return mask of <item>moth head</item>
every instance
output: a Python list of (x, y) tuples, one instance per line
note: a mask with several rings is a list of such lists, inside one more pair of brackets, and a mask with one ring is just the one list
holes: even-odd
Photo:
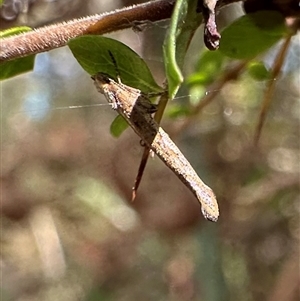
[(110, 84), (111, 78), (108, 74), (100, 72), (90, 77), (93, 79), (93, 80), (103, 84), (108, 84), (109, 82)]
[(108, 84), (110, 84), (111, 80), (110, 76), (109, 75), (105, 73), (100, 72), (90, 77), (94, 80), (94, 83), (97, 89), (100, 93), (104, 93), (104, 91)]

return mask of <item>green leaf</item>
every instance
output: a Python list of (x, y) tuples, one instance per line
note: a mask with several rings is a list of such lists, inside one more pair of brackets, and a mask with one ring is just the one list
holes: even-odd
[[(31, 55), (29, 56), (9, 61), (1, 62), (0, 65), (0, 80), (8, 79), (9, 78), (29, 71), (33, 70), (34, 64), (35, 55)], [(0, 38), (4, 38), (13, 35), (19, 34), (24, 32), (31, 31), (31, 28), (23, 26), (21, 27), (16, 27), (5, 30), (0, 32)]]
[(236, 59), (250, 59), (267, 50), (268, 49), (282, 38), (288, 33), (284, 18), (280, 13), (273, 11), (261, 11), (252, 14), (248, 14), (240, 18), (227, 27), (222, 33), (222, 37), (219, 50), (226, 56)]
[(4, 0), (0, 0), (0, 8), (2, 5)]
[(189, 116), (190, 112), (190, 110), (188, 106), (177, 104), (179, 105), (173, 105), (168, 109), (167, 113), (170, 118), (175, 118), (173, 119), (180, 117), (184, 117)]
[(190, 76), (188, 77), (187, 81), (186, 81), (188, 85), (203, 85), (205, 86), (213, 82), (217, 76), (219, 74), (225, 59), (224, 55), (218, 50), (214, 51), (205, 50), (201, 55), (197, 64), (197, 71)]
[(0, 38), (4, 38), (12, 35), (16, 35), (21, 33), (30, 31), (33, 30), (29, 27), (25, 26), (21, 26), (19, 27), (14, 27), (1, 31), (0, 32)]
[[(162, 88), (157, 85), (147, 65), (142, 58), (126, 45), (116, 40), (100, 36), (82, 36), (71, 40), (68, 44), (74, 56), (85, 71), (92, 75), (101, 72), (105, 73), (115, 79), (120, 75), (122, 82), (127, 85), (141, 90), (145, 93), (150, 92), (161, 92)], [(110, 55), (110, 51), (113, 56), (113, 59)]]
[(186, 53), (191, 39), (195, 31), (201, 23), (202, 19), (202, 15), (196, 13), (198, 0), (177, 0), (172, 15), (170, 27), (165, 39), (163, 47), (165, 69), (168, 82), (169, 94), (170, 99), (174, 98), (180, 86), (183, 81), (183, 77), (181, 71)]
[(33, 70), (34, 64), (35, 55), (31, 55), (26, 57), (17, 59), (10, 61), (0, 63), (0, 80), (8, 79), (9, 78), (29, 71)]
[(110, 127), (110, 131), (112, 135), (113, 136), (117, 138), (118, 137), (128, 128), (128, 124), (126, 120), (120, 115), (118, 115), (114, 120), (112, 123)]
[(248, 64), (250, 65), (247, 66), (247, 70), (250, 76), (254, 79), (258, 81), (261, 81), (271, 79), (271, 73), (265, 66), (262, 62), (254, 61)]

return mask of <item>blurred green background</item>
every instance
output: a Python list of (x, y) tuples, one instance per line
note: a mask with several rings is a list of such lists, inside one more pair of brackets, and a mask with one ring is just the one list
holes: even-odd
[[(169, 104), (162, 126), (172, 137), (205, 182), (215, 190), (220, 206), (220, 220), (215, 224), (203, 220), (198, 202), (184, 185), (155, 157), (149, 161), (136, 201), (130, 203), (131, 191), (143, 150), (137, 137), (130, 128), (117, 139), (110, 136), (109, 127), (116, 114), (96, 90), (91, 79), (80, 67), (68, 48), (64, 48), (37, 55), (34, 72), (1, 82), (1, 300), (39, 301), (54, 300), (61, 301), (132, 300), (275, 301), (288, 301), (299, 300), (299, 138), (300, 94), (299, 53), (300, 35), (294, 37), (280, 78), (276, 82), (276, 89), (258, 147), (253, 146), (254, 132), (258, 120), (265, 83), (254, 81), (247, 73), (228, 83), (202, 112), (181, 130), (189, 116), (173, 113), (180, 107), (195, 105), (195, 97), (189, 100), (187, 87), (182, 89), (179, 97)], [(121, 7), (131, 1), (114, 1), (115, 7), (108, 1), (61, 1), (55, 2), (37, 1), (28, 12), (20, 12), (12, 22), (2, 14), (2, 28), (20, 24), (35, 26)], [(161, 46), (167, 22), (147, 26), (141, 33), (127, 30), (109, 36), (124, 42), (144, 58), (159, 83), (163, 83), (164, 77)], [(194, 71), (200, 54), (203, 50), (201, 28), (190, 48), (186, 63), (185, 74), (189, 75)], [(219, 23), (225, 25), (241, 12), (239, 5), (230, 7), (221, 12)], [(278, 45), (264, 56), (265, 64), (272, 64)], [(204, 93), (213, 93), (208, 86)], [(69, 106), (85, 106), (76, 109)]]

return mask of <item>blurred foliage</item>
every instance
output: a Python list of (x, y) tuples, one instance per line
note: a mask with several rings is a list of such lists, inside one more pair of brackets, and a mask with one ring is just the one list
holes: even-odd
[[(197, 202), (191, 194), (157, 158), (150, 160), (135, 203), (128, 202), (142, 152), (138, 137), (130, 130), (117, 139), (110, 136), (109, 127), (115, 114), (96, 90), (90, 77), (82, 70), (67, 48), (37, 55), (34, 72), (1, 82), (1, 229), (1, 300), (46, 300), (169, 300), (296, 301), (299, 293), (299, 128), (299, 36), (294, 36), (280, 78), (276, 78), (276, 89), (259, 145), (253, 147), (253, 136), (266, 83), (270, 80), (268, 74), (281, 43), (249, 63), (220, 89), (214, 92), (215, 83), (240, 62), (226, 58), (221, 52), (205, 52), (197, 37), (197, 51), (187, 55), (186, 68), (192, 67), (194, 71), (188, 78), (178, 97), (168, 105), (167, 112), (173, 119), (164, 119), (163, 126), (171, 135), (203, 179), (215, 190), (220, 206), (221, 218), (215, 225), (203, 220)], [(159, 40), (165, 26), (162, 22), (142, 32), (125, 31), (112, 37), (125, 41), (138, 53), (148, 53), (145, 59), (158, 82), (162, 82), (164, 78), (162, 55), (150, 56), (149, 43), (154, 44), (153, 51), (162, 46)], [(215, 92), (214, 99), (197, 114), (192, 113), (201, 105), (203, 98)], [(188, 127), (183, 127), (189, 119)]]
[(269, 70), (267, 70), (267, 68), (264, 63), (260, 61), (261, 62), (256, 61), (252, 61), (247, 67), (248, 67), (247, 70), (248, 71), (250, 76), (255, 80), (261, 81), (259, 80), (271, 80), (272, 78), (272, 77)]
[(264, 51), (268, 49), (282, 38), (287, 35), (288, 31), (286, 26), (284, 17), (279, 13), (275, 11), (259, 11), (259, 12), (248, 14), (238, 19), (223, 30), (222, 35), (222, 41), (220, 44), (220, 51), (229, 57), (237, 59), (242, 59), (253, 58)]

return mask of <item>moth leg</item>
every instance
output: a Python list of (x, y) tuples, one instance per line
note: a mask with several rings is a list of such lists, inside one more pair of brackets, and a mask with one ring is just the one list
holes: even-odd
[(112, 109), (116, 110), (120, 107), (120, 103), (118, 99), (116, 97), (114, 93), (110, 91), (107, 91), (106, 93), (108, 97), (109, 101), (110, 105), (111, 103)]
[(149, 105), (146, 109), (147, 113), (152, 114), (156, 112), (158, 108), (158, 106), (159, 105), (155, 104), (150, 103), (150, 107)]
[(143, 94), (139, 97), (138, 102), (141, 107), (145, 112), (145, 113), (152, 114), (156, 112), (158, 107), (157, 104), (155, 104), (151, 103), (150, 99), (144, 95)]
[(163, 94), (167, 92), (165, 91), (161, 91), (163, 92), (153, 92), (145, 93), (145, 95), (149, 98), (161, 96)]

